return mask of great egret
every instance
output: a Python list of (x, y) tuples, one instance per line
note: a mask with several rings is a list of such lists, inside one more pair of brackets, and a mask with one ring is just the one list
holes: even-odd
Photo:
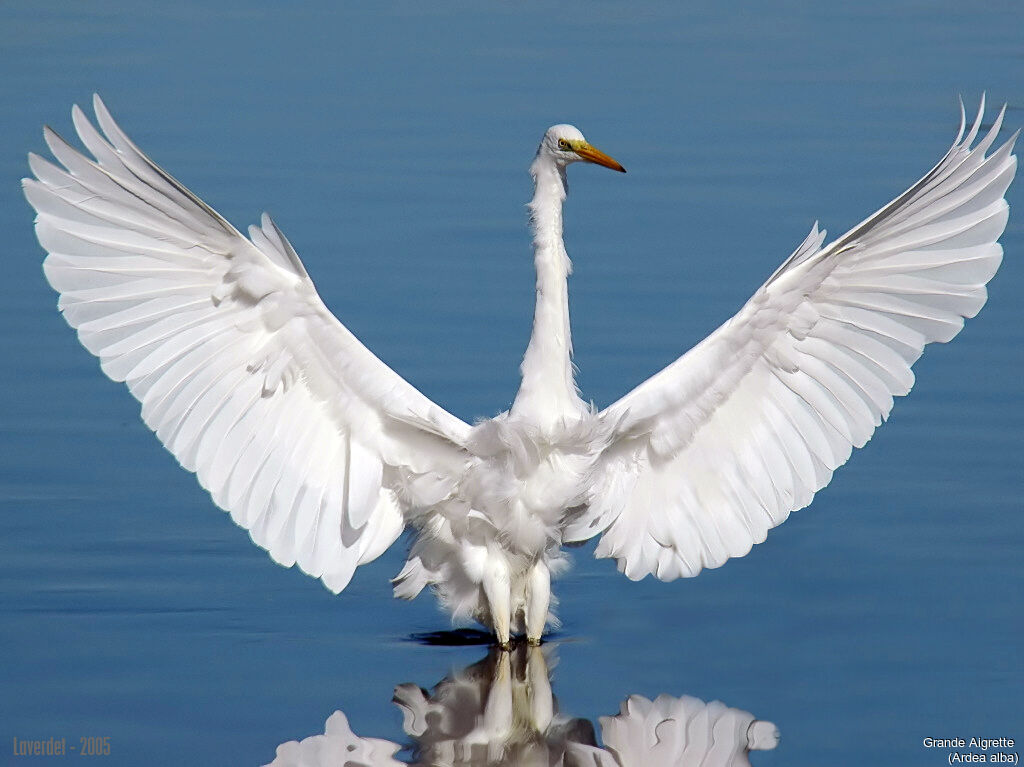
[(412, 599), (428, 584), (456, 619), (476, 618), (506, 647), (513, 630), (537, 643), (550, 620), (550, 578), (567, 564), (561, 545), (600, 536), (596, 556), (614, 558), (627, 577), (674, 580), (744, 555), (794, 510), (806, 506), (855, 448), (863, 445), (914, 381), (911, 366), (928, 342), (951, 340), (986, 301), (985, 285), (999, 267), (1008, 208), (1003, 196), (1016, 170), (1012, 138), (986, 157), (1001, 127), (1003, 111), (976, 146), (985, 101), (965, 138), (965, 115), (953, 146), (932, 170), (896, 199), (827, 246), (817, 226), (737, 314), (685, 355), (599, 413), (581, 399), (573, 379), (562, 212), (568, 165), (582, 160), (624, 170), (567, 124), (547, 130), (530, 168), (536, 187), (530, 207), (537, 276), (534, 330), (522, 362), (522, 385), (510, 410), (471, 426), (434, 404), (372, 354), (325, 308), (293, 247), (267, 215), (245, 237), (132, 144), (97, 96), (94, 105), (102, 136), (76, 105), (73, 122), (93, 162), (46, 128), (45, 140), (65, 170), (32, 154), (24, 192), (37, 212), (36, 233), (46, 251), (45, 275), (60, 295), (59, 308), (110, 378), (126, 382), (157, 437), (274, 560), (320, 578), (334, 593), (346, 588), (356, 567), (381, 555), (408, 525), (418, 533), (394, 586), (395, 596)]

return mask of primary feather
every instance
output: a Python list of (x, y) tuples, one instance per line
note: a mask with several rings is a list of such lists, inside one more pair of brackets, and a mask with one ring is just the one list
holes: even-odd
[(950, 340), (986, 301), (985, 285), (999, 267), (1007, 209), (1003, 195), (1016, 169), (1012, 138), (991, 153), (1003, 114), (976, 144), (984, 109), (931, 172), (894, 201), (827, 246), (817, 227), (736, 315), (688, 353), (599, 414), (582, 402), (573, 380), (566, 282), (571, 266), (561, 240), (567, 165), (582, 160), (624, 170), (566, 124), (548, 129), (531, 168), (536, 192), (530, 206), (538, 284), (534, 331), (522, 365), (523, 383), (510, 411), (471, 427), (433, 403), (373, 355), (325, 308), (293, 247), (266, 214), (247, 238), (137, 149), (95, 97), (98, 131), (76, 106), (72, 119), (91, 160), (46, 128), (45, 139), (60, 166), (31, 154), (33, 178), (23, 181), (46, 257), (44, 274), (60, 295), (59, 308), (107, 375), (126, 384), (142, 405), (143, 420), (221, 507), (282, 565), (297, 565), (336, 592), (346, 587), (356, 567), (377, 557), (410, 525), (418, 534), (395, 586), (396, 596), (411, 598), (430, 585), (456, 618), (473, 617), (493, 627), (503, 645), (515, 629), (536, 640), (551, 619), (549, 577), (565, 565), (561, 544), (601, 536), (597, 555), (614, 557), (629, 578), (690, 576), (744, 553), (825, 485), (853, 448), (862, 446), (913, 382), (911, 366), (928, 342)]

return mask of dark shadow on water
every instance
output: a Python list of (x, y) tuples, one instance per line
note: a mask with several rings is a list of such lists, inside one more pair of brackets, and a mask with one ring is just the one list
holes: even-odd
[[(414, 633), (408, 637), (408, 641), (430, 646), (444, 646), (448, 647), (467, 646), (489, 646), (495, 644), (495, 638), (492, 633), (476, 629), (464, 628), (445, 631), (437, 631)], [(550, 632), (544, 635), (543, 643), (562, 638), (561, 634), (554, 632)], [(525, 638), (515, 636), (512, 640), (512, 645), (525, 644)]]
[(476, 629), (460, 628), (452, 630), (415, 633), (409, 636), (407, 640), (430, 646), (486, 646), (494, 643), (494, 634)]

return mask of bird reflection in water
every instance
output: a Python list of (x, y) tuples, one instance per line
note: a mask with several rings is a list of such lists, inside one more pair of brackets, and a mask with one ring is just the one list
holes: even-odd
[[(412, 683), (396, 687), (393, 700), (403, 713), (403, 730), (412, 738), (408, 764), (456, 767), (539, 765), (569, 767), (742, 767), (749, 764), (749, 751), (774, 749), (779, 741), (776, 725), (719, 702), (706, 703), (693, 697), (660, 695), (653, 701), (635, 694), (622, 702), (618, 715), (600, 717), (601, 747), (591, 721), (561, 715), (551, 688), (549, 669), (555, 662), (553, 646), (536, 647), (519, 644), (510, 652), (492, 649), (484, 659), (448, 676), (429, 692)], [(281, 744), (271, 767), (398, 767), (407, 763), (397, 758), (403, 746), (388, 740), (360, 737), (351, 731), (345, 714), (338, 710), (327, 719), (324, 734)]]

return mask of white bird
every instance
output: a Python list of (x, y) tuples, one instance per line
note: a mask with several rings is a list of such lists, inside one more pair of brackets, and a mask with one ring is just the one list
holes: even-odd
[(136, 148), (97, 97), (93, 101), (102, 136), (76, 105), (72, 113), (77, 133), (96, 160), (87, 159), (47, 127), (44, 138), (63, 168), (30, 154), (34, 178), (23, 181), (46, 257), (44, 274), (60, 295), (59, 308), (108, 377), (126, 383), (158, 438), (274, 560), (320, 578), (334, 593), (346, 588), (356, 567), (378, 557), (410, 526), (417, 535), (394, 585), (395, 596), (411, 599), (429, 585), (456, 620), (477, 619), (507, 648), (512, 631), (537, 642), (552, 619), (550, 577), (566, 566), (563, 544), (600, 536), (596, 556), (614, 558), (629, 579), (689, 577), (745, 554), (793, 511), (806, 505), (914, 384), (911, 368), (927, 343), (951, 340), (986, 301), (986, 284), (1000, 265), (1008, 207), (1003, 197), (1016, 169), (1012, 138), (990, 154), (1004, 112), (977, 143), (985, 101), (966, 137), (962, 105), (960, 133), (944, 158), (911, 188), (828, 246), (817, 226), (737, 314), (681, 358), (599, 413), (580, 398), (573, 378), (562, 211), (570, 163), (585, 161), (624, 170), (567, 124), (546, 131), (530, 169), (536, 188), (530, 208), (537, 277), (534, 326), (521, 368), (522, 384), (510, 410), (471, 426), (434, 404), (370, 352), (325, 308), (293, 247), (267, 215), (246, 237)]

